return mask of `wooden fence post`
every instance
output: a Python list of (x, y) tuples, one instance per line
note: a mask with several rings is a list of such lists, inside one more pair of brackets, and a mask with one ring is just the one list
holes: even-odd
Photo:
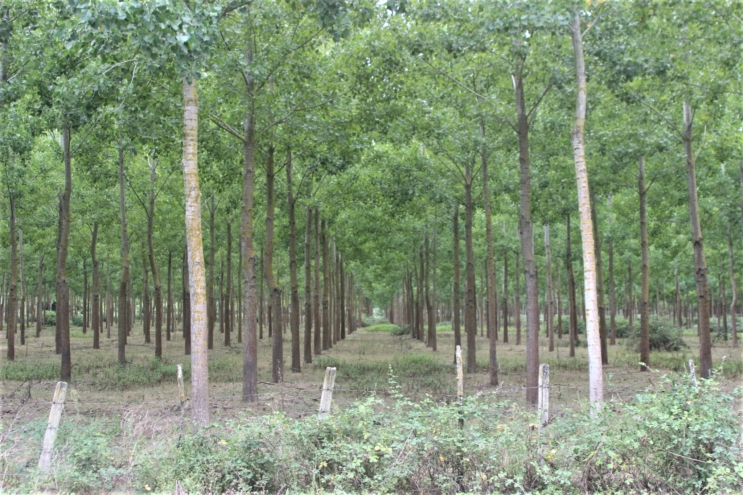
[(334, 385), (336, 374), (336, 367), (327, 367), (323, 385), (319, 411), (318, 415), (318, 419), (323, 419), (328, 416), (331, 407)]
[(185, 407), (185, 393), (183, 377), (182, 364), (177, 364), (177, 380), (179, 392), (179, 396), (182, 414), (184, 413)]
[(65, 382), (57, 382), (54, 394), (48, 422), (48, 426), (45, 435), (41, 454), (39, 459), (38, 466), (44, 472), (48, 471), (51, 464), (51, 457), (60, 421), (64, 406), (68, 384)]
[(538, 390), (538, 407), (539, 429), (540, 430), (548, 423), (549, 419), (549, 364), (540, 364), (539, 367)]

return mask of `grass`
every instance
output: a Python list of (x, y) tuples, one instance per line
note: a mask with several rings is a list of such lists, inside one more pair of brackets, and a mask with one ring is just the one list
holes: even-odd
[(379, 324), (367, 327), (364, 328), (364, 331), (371, 332), (386, 332), (390, 333), (401, 328), (397, 325), (393, 324), (386, 323), (388, 324)]

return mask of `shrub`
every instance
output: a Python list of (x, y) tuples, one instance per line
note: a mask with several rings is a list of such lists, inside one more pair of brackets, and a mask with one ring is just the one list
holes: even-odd
[[(649, 319), (649, 339), (651, 351), (669, 351), (674, 352), (689, 347), (681, 337), (682, 329), (675, 327), (672, 321), (667, 318), (660, 318), (652, 315)], [(639, 321), (633, 330), (633, 333), (627, 343), (628, 348), (634, 349), (639, 353), (640, 337), (640, 327)]]
[(82, 314), (73, 314), (72, 317), (71, 322), (73, 326), (82, 326), (83, 324), (83, 318)]
[(399, 325), (401, 326), (396, 326), (390, 333), (394, 336), (401, 336), (410, 335), (411, 331), (409, 325)]
[(55, 326), (56, 324), (56, 311), (52, 311), (46, 310), (48, 311), (44, 311), (44, 325), (47, 326)]

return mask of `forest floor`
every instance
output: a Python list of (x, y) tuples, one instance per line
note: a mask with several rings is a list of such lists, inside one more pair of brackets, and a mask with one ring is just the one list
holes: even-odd
[[(272, 341), (267, 336), (259, 342), (259, 401), (251, 405), (241, 402), (242, 345), (235, 342), (228, 348), (223, 345), (223, 335), (216, 330), (214, 347), (210, 352), (210, 399), (214, 420), (243, 414), (258, 415), (279, 411), (298, 417), (315, 414), (318, 408), (325, 366), (338, 367), (333, 402), (341, 407), (374, 392), (383, 398), (389, 394), (391, 373), (403, 392), (412, 398), (429, 396), (436, 400), (451, 401), (457, 389), (453, 361), (454, 335), (446, 326), (437, 331), (438, 351), (434, 352), (408, 335), (394, 336), (389, 333), (389, 325), (360, 329), (313, 359), (313, 364), (302, 363), (302, 372), (291, 372), (291, 345), (289, 333), (284, 334), (285, 369), (283, 384), (271, 384), (270, 354)], [(101, 335), (99, 351), (92, 349), (92, 333), (83, 334), (80, 327), (72, 329), (71, 344), (73, 375), (67, 398), (66, 414), (78, 414), (93, 418), (120, 414), (133, 409), (161, 416), (181, 417), (176, 378), (176, 363), (183, 363), (188, 397), (190, 358), (183, 353), (184, 341), (179, 333), (170, 341), (163, 340), (163, 361), (159, 364), (154, 358), (154, 343), (145, 344), (140, 325), (133, 329), (126, 349), (128, 364), (125, 370), (117, 364), (117, 341)], [(6, 363), (5, 341), (0, 346), (0, 393), (2, 397), (2, 422), (6, 427), (14, 421), (27, 421), (47, 417), (61, 358), (54, 353), (52, 328), (46, 327), (40, 338), (28, 337), (24, 346), (16, 346), (16, 363)], [(645, 390), (658, 386), (662, 374), (685, 371), (690, 358), (698, 357), (698, 342), (694, 330), (686, 329), (683, 338), (690, 348), (677, 352), (652, 352), (650, 373), (639, 371), (639, 355), (628, 348), (624, 339), (609, 348), (609, 365), (604, 366), (606, 399), (626, 400)], [(495, 398), (525, 406), (525, 344), (515, 345), (514, 328), (509, 328), (511, 343), (498, 342), (500, 387), (489, 387), (488, 360), (488, 339), (477, 334), (478, 373), (465, 374), (465, 394), (495, 394)], [(570, 359), (567, 338), (555, 339), (555, 351), (548, 352), (548, 341), (543, 335), (540, 339), (540, 362), (550, 364), (550, 408), (558, 414), (566, 407), (578, 407), (588, 399), (587, 348), (577, 347), (575, 357)], [(740, 349), (732, 349), (730, 342), (716, 341), (713, 350), (714, 367), (719, 368), (725, 362), (721, 380), (723, 389), (729, 391), (740, 385), (743, 372), (743, 362)]]

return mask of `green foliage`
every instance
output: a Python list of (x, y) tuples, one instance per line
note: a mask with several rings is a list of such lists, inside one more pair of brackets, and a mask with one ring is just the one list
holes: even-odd
[(110, 446), (117, 431), (117, 426), (103, 423), (93, 423), (86, 429), (77, 429), (73, 423), (63, 423), (60, 427), (58, 440), (63, 446), (59, 455), (63, 461), (58, 469), (59, 473), (59, 482), (70, 490), (79, 493), (96, 493), (112, 490), (117, 478), (124, 474), (126, 470), (121, 465), (126, 459), (116, 459)]
[(72, 316), (71, 320), (71, 324), (74, 326), (81, 327), (83, 324), (83, 315), (81, 314), (74, 313)]
[[(667, 351), (674, 352), (689, 347), (681, 337), (682, 329), (676, 327), (670, 319), (666, 318), (651, 316), (649, 319), (649, 338), (651, 351)], [(639, 352), (640, 336), (640, 327), (638, 322), (631, 337), (627, 342), (627, 346)]]
[(579, 485), (585, 492), (641, 492), (651, 487), (653, 492), (698, 493), (739, 492), (743, 486), (743, 468), (738, 423), (733, 407), (733, 397), (720, 391), (718, 384), (713, 380), (701, 380), (698, 389), (686, 375), (663, 379), (664, 386), (661, 390), (637, 395), (636, 401), (628, 404), (608, 404), (596, 419), (586, 414), (570, 415), (550, 428), (551, 437), (549, 444), (553, 449), (547, 472), (557, 475), (567, 467), (580, 475)]
[[(180, 479), (189, 491), (214, 493), (229, 490), (276, 490), (284, 486), (289, 492), (376, 493), (406, 493), (430, 489), (445, 493), (620, 493), (645, 491), (678, 493), (733, 492), (743, 490), (743, 460), (732, 396), (722, 393), (714, 380), (704, 381), (697, 387), (684, 377), (664, 378), (662, 388), (638, 395), (634, 403), (608, 403), (598, 416), (584, 410), (556, 418), (538, 438), (533, 416), (507, 403), (495, 403), (483, 398), (467, 398), (461, 406), (425, 399), (415, 403), (399, 392), (395, 378), (389, 381), (394, 400), (386, 402), (372, 396), (343, 410), (334, 410), (327, 419), (294, 420), (279, 413), (256, 421), (247, 419), (210, 428), (188, 436), (168, 454), (173, 460), (162, 461), (157, 490), (171, 490), (173, 479)], [(464, 428), (458, 428), (459, 419), (464, 419)]]
[(187, 491), (195, 493), (219, 493), (252, 492), (265, 489), (279, 467), (270, 454), (269, 446), (260, 440), (262, 436), (254, 424), (248, 423), (231, 423), (217, 427), (200, 430), (183, 438), (159, 472), (157, 482), (159, 489), (168, 490), (172, 488), (173, 480), (179, 480)]
[(396, 336), (401, 336), (410, 335), (411, 331), (410, 326), (405, 324), (403, 325), (397, 326), (390, 331), (391, 335)]
[(365, 327), (364, 331), (371, 332), (391, 332), (393, 333), (399, 329), (400, 327), (396, 325), (387, 323), (388, 324), (379, 324), (371, 326)]
[(44, 311), (44, 325), (47, 326), (55, 326), (56, 324), (56, 311), (52, 311), (46, 310), (48, 311)]

